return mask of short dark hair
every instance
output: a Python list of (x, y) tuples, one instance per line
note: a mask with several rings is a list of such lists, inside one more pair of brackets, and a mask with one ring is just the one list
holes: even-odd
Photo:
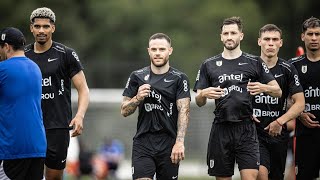
[(151, 40), (158, 39), (163, 39), (167, 40), (167, 41), (171, 46), (171, 40), (169, 36), (163, 33), (157, 33), (153, 34), (149, 39), (149, 43)]
[(303, 33), (309, 28), (313, 28), (320, 27), (320, 20), (318, 18), (312, 17), (310, 18), (309, 18), (303, 22), (302, 27), (302, 33)]
[(223, 26), (228, 25), (235, 24), (237, 25), (240, 32), (242, 32), (243, 28), (243, 26), (241, 18), (236, 16), (235, 16), (228, 18), (224, 19), (223, 24), (221, 26), (221, 31), (223, 27)]
[(267, 24), (263, 26), (259, 31), (259, 37), (261, 37), (261, 34), (265, 32), (272, 32), (270, 31), (279, 32), (280, 34), (280, 39), (282, 35), (282, 30), (277, 26), (273, 24)]

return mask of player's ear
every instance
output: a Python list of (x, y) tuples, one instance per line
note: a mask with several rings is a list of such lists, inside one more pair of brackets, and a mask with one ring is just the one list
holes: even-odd
[(301, 35), (301, 40), (304, 41), (305, 39), (305, 34), (303, 32)]
[(147, 48), (148, 53), (150, 56), (150, 48)]
[(258, 45), (261, 46), (261, 38), (258, 38)]
[(173, 51), (173, 48), (171, 46), (169, 49), (169, 55), (171, 55)]
[(240, 40), (243, 40), (244, 36), (244, 33), (242, 31), (240, 34)]
[(55, 31), (55, 26), (56, 25), (52, 24), (52, 33), (56, 32)]

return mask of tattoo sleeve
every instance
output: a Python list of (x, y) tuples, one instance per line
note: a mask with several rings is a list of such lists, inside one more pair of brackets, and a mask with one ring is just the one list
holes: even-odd
[(177, 100), (178, 118), (178, 128), (177, 132), (176, 143), (177, 141), (181, 142), (184, 142), (184, 140), (188, 124), (189, 120), (190, 104), (190, 98), (185, 98)]
[(136, 109), (140, 103), (137, 98), (133, 97), (134, 98), (131, 98), (124, 96), (123, 99), (121, 106), (121, 114), (125, 117), (126, 117), (134, 113)]

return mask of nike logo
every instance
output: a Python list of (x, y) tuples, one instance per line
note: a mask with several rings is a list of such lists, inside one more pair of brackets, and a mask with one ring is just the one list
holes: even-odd
[(172, 179), (177, 179), (178, 176), (172, 176)]
[(170, 80), (164, 79), (164, 82), (170, 83), (168, 82), (173, 82), (175, 80)]
[(51, 62), (57, 60), (59, 58), (52, 58), (54, 59), (49, 58), (48, 61), (49, 62)]
[(275, 74), (274, 77), (277, 78), (283, 76), (283, 74)]
[(241, 65), (239, 66), (244, 65), (249, 64), (247, 63), (238, 63), (238, 65)]
[(60, 162), (63, 163), (67, 160), (65, 159)]

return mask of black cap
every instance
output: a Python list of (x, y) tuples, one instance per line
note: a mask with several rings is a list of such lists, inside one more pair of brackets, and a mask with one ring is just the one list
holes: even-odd
[(6, 27), (0, 31), (0, 44), (8, 43), (9, 45), (18, 46), (18, 47), (23, 46), (27, 43), (26, 42), (25, 38), (23, 34), (19, 29), (12, 27)]

